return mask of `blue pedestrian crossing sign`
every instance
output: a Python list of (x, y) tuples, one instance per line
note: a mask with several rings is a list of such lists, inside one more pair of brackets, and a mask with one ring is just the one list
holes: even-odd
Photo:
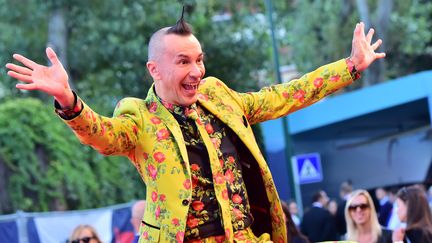
[(319, 182), (323, 179), (321, 163), (320, 154), (318, 153), (311, 153), (309, 154), (305, 154), (293, 156), (293, 162), (297, 179), (299, 184), (306, 184), (310, 183)]

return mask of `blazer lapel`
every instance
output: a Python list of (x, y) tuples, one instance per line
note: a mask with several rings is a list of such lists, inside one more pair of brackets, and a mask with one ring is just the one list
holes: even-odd
[(184, 142), (184, 138), (177, 121), (174, 117), (163, 105), (155, 95), (153, 85), (149, 90), (148, 95), (146, 101), (147, 105), (152, 105), (156, 106), (149, 110), (152, 113), (163, 121), (163, 123), (168, 129), (172, 133), (177, 145), (179, 148), (182, 157), (185, 162), (188, 173), (190, 173), (190, 168), (189, 163), (186, 146)]

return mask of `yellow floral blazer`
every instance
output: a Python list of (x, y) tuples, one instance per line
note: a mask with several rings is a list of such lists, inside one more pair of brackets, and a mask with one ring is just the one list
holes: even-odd
[[(85, 105), (80, 115), (71, 120), (64, 120), (71, 128), (82, 143), (92, 146), (102, 154), (127, 156), (140, 174), (147, 187), (147, 204), (140, 231), (140, 242), (183, 242), (189, 205), (191, 198), (191, 173), (186, 148), (180, 128), (174, 117), (158, 100), (152, 87), (146, 99), (126, 98), (120, 101), (116, 107), (112, 119), (99, 115)], [(233, 130), (244, 143), (243, 153), (249, 156), (250, 163), (243, 172), (254, 221), (252, 229), (257, 236), (265, 232), (270, 233), (273, 242), (287, 242), (285, 225), (279, 197), (270, 172), (265, 160), (259, 149), (250, 125), (283, 116), (314, 103), (329, 94), (351, 83), (352, 79), (344, 59), (322, 67), (296, 80), (286, 83), (264, 88), (257, 92), (245, 93), (238, 93), (230, 89), (221, 81), (213, 77), (209, 77), (203, 80), (199, 88), (198, 102)]]

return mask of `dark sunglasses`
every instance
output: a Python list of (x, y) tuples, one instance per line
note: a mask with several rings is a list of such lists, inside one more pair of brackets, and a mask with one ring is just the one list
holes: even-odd
[(357, 205), (351, 205), (347, 208), (351, 211), (356, 211), (358, 207), (359, 209), (360, 207), (361, 212), (362, 211), (369, 208), (370, 206), (367, 204), (359, 204)]
[(84, 238), (76, 239), (69, 242), (72, 243), (78, 243), (82, 242), (85, 243), (89, 243), (91, 239), (93, 239), (96, 237), (82, 237)]

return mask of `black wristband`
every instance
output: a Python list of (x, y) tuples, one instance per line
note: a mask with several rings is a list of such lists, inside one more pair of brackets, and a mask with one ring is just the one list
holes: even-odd
[(72, 92), (74, 96), (74, 100), (73, 107), (69, 109), (63, 109), (60, 105), (57, 100), (54, 100), (55, 112), (61, 117), (66, 120), (70, 120), (78, 116), (81, 112), (83, 108), (83, 104), (82, 103), (73, 90)]

